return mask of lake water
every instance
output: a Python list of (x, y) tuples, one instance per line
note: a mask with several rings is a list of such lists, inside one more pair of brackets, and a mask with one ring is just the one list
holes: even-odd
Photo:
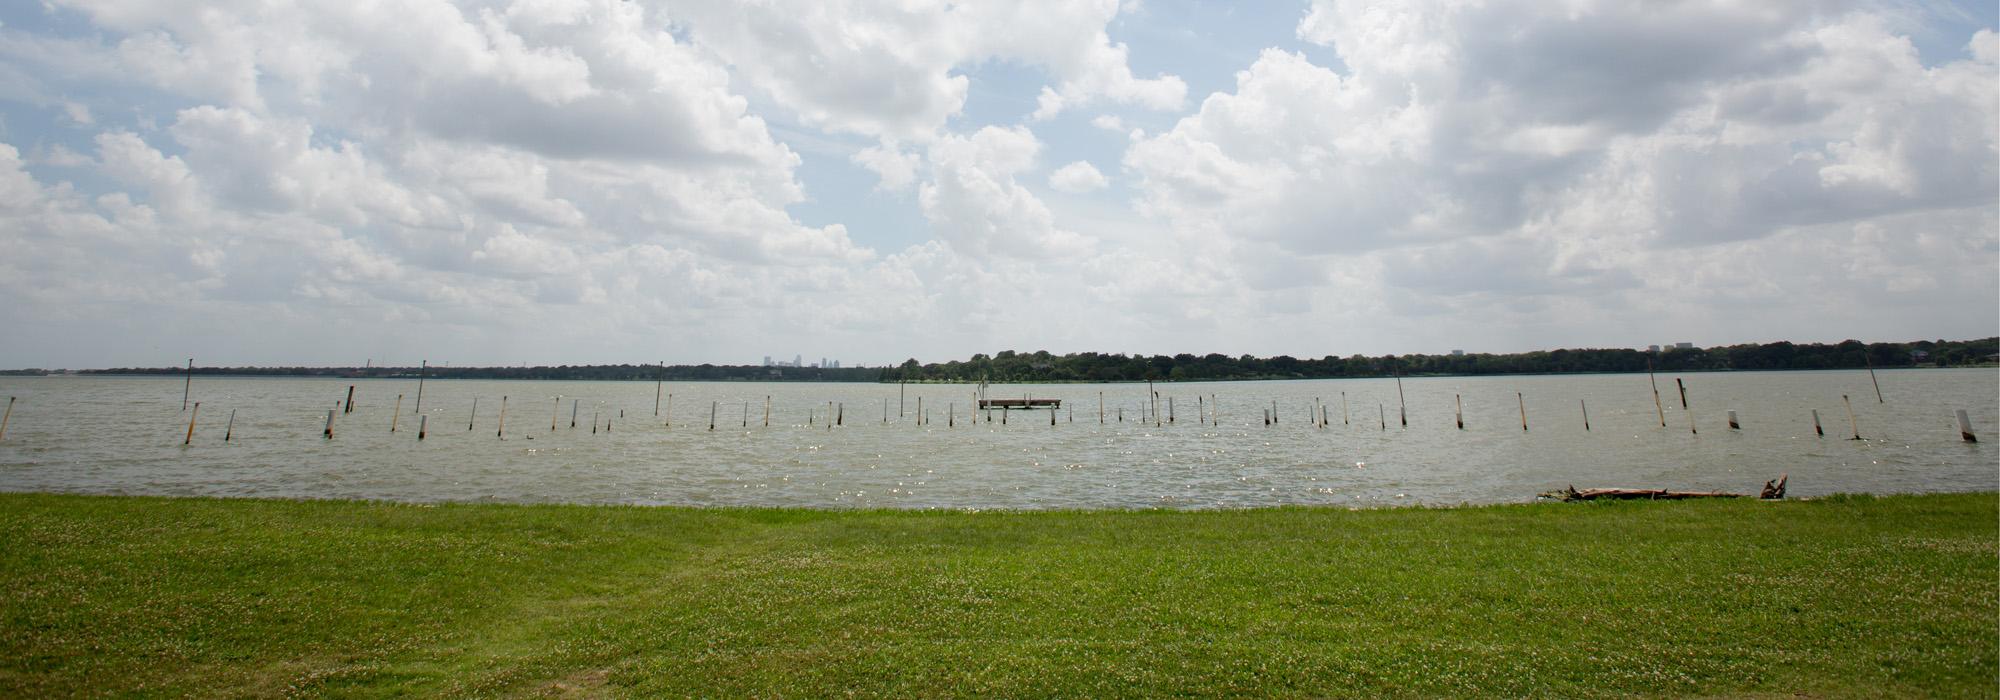
[[(1667, 427), (1661, 428), (1647, 375), (1436, 377), (1404, 379), (1408, 426), (1401, 425), (1394, 379), (1156, 384), (1162, 423), (1140, 420), (1148, 401), (1146, 384), (993, 385), (989, 398), (1062, 398), (1062, 411), (1019, 411), (971, 422), (975, 386), (787, 383), (666, 383), (666, 415), (655, 417), (656, 384), (646, 382), (428, 381), (418, 415), (416, 381), (195, 377), (192, 399), (201, 403), (193, 444), (182, 446), (188, 424), (179, 377), (0, 377), (0, 397), (19, 396), (0, 446), (0, 490), (202, 496), (695, 505), (987, 509), (1110, 508), (1226, 508), (1302, 504), (1347, 506), (1519, 502), (1564, 485), (1653, 487), (1748, 492), (1787, 472), (1793, 496), (2000, 489), (2000, 373), (1992, 369), (1881, 370), (1881, 404), (1865, 371), (1659, 374)], [(321, 437), (327, 414), (353, 384), (357, 408), (336, 416), (334, 440)], [(1981, 443), (1960, 441), (1953, 410), (1967, 409)], [(1849, 395), (1862, 440), (1855, 441), (1841, 394)], [(1318, 401), (1331, 423), (1319, 429), (1309, 417)], [(1455, 428), (1454, 395), (1462, 395), (1465, 429)], [(1815, 437), (1809, 410), (1818, 409), (1826, 436)], [(1682, 410), (1675, 379), (1685, 380), (1690, 410)], [(1726, 410), (1737, 410), (1743, 429), (1727, 428)], [(497, 435), (503, 395), (507, 405), (505, 436)], [(428, 416), (428, 438), (418, 441), (419, 415)], [(830, 401), (842, 425), (826, 427)], [(405, 396), (391, 433), (396, 395)], [(222, 439), (232, 410), (234, 436)], [(918, 423), (919, 399), (931, 422)], [(1262, 420), (1275, 403), (1277, 423)]]

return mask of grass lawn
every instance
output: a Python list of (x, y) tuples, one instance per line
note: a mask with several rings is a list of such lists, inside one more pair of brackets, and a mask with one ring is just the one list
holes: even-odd
[(2000, 497), (1987, 493), (1783, 502), (1644, 502), (1354, 511), (1298, 508), (1213, 512), (926, 513), (378, 503), (0, 495), (0, 696), (544, 695), (867, 696), (1030, 695), (1524, 696), (1749, 695), (1994, 697), (2000, 668)]

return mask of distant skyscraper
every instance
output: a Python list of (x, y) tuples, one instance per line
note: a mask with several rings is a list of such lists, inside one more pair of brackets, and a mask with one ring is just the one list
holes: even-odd
[(803, 367), (802, 355), (796, 355), (792, 367)]
[(772, 366), (772, 360), (771, 356), (763, 356), (763, 366), (768, 367)]

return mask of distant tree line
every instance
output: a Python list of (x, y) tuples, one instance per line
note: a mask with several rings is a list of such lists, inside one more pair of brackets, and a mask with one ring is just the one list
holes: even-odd
[(1660, 371), (1825, 369), (1875, 367), (1950, 366), (1992, 363), (2000, 338), (1978, 340), (1866, 344), (1852, 340), (1830, 345), (1782, 342), (1706, 348), (1665, 349), (1657, 353), (1630, 349), (1563, 349), (1512, 354), (1406, 355), (1305, 358), (1178, 354), (1174, 356), (1085, 353), (1066, 354), (1001, 352), (990, 357), (980, 353), (965, 361), (922, 364), (913, 359), (884, 371), (884, 381), (991, 381), (998, 382), (1293, 379), (1406, 375), (1457, 375), (1631, 372), (1646, 371), (1649, 360)]
[[(429, 367), (426, 376), (443, 379), (742, 381), (831, 381), (835, 382), (958, 381), (1027, 382), (1292, 379), (1410, 375), (1456, 375), (1642, 372), (1650, 361), (1658, 371), (1778, 370), (1880, 368), (1994, 364), (2000, 336), (1975, 340), (1877, 343), (1798, 344), (1783, 342), (1702, 348), (1670, 348), (1656, 352), (1628, 349), (1563, 349), (1510, 354), (1404, 355), (1303, 358), (1179, 354), (1146, 356), (1087, 352), (1056, 355), (1047, 352), (976, 354), (967, 360), (925, 364), (912, 359), (890, 368), (805, 368), (746, 365), (597, 365), (517, 367)], [(353, 378), (415, 378), (420, 370), (414, 367), (329, 368), (323, 367), (196, 367), (197, 375), (310, 376)], [(185, 367), (84, 370), (82, 374), (181, 374)]]

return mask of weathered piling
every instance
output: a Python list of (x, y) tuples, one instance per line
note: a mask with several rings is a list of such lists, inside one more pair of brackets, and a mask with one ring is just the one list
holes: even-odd
[(1525, 412), (1525, 406), (1524, 399), (1521, 393), (1517, 391), (1517, 404), (1519, 405), (1522, 429), (1528, 432), (1528, 424)]
[(1271, 423), (1275, 424), (1278, 422), (1277, 409), (1277, 404), (1275, 400), (1272, 403), (1270, 417), (1271, 415)]
[(1122, 415), (1123, 407), (1121, 406), (1116, 409), (1116, 413), (1117, 421), (1122, 423), (1123, 419)]
[(470, 431), (474, 428), (474, 424), (476, 420), (476, 415), (478, 403), (478, 398), (475, 397), (468, 420), (468, 426), (467, 430)]
[(1457, 430), (1464, 430), (1464, 425), (1462, 413), (1462, 395), (1455, 394), (1455, 421)]
[[(233, 423), (237, 410), (233, 408), (226, 424), (225, 435), (225, 442), (230, 442), (233, 437)], [(0, 435), (4, 435), (4, 422), (0, 422)]]
[(337, 411), (330, 409), (328, 412), (323, 434), (324, 438), (329, 440), (334, 437), (334, 418)]
[(1652, 361), (1650, 356), (1647, 361), (1649, 380), (1656, 406), (1656, 411), (1661, 427), (1665, 428), (1667, 424), (1664, 418), (1663, 406), (1660, 397)]
[(1346, 391), (1341, 391), (1343, 411), (1343, 425), (1351, 425), (1349, 418), (1349, 409)]
[(392, 412), (392, 420), (391, 433), (397, 432), (398, 425), (400, 414), (400, 405), (403, 395), (399, 393)]
[(420, 366), (419, 383), (413, 414), (421, 414), (422, 411), (421, 406), (425, 379), (427, 374), (427, 360), (423, 360)]
[(769, 428), (771, 409), (771, 396), (767, 394), (763, 418), (763, 427)]
[(1386, 413), (1384, 404), (1378, 402), (1378, 419), (1379, 429), (1382, 431), (1386, 431)]
[(716, 424), (716, 415), (718, 402), (712, 400), (711, 407), (711, 420), (708, 429), (710, 431), (714, 431)]
[(1099, 404), (1099, 416), (1101, 425), (1105, 423), (1105, 412), (1104, 395), (1102, 391), (1098, 392)]
[[(1967, 411), (1963, 409), (1956, 409), (1955, 414), (1962, 442), (1978, 443), (1976, 435), (1973, 431)], [(4, 434), (4, 421), (0, 421), (0, 434)]]
[(424, 440), (427, 436), (427, 424), (428, 414), (420, 414), (420, 422), (418, 440)]
[(673, 394), (666, 394), (665, 406), (663, 414), (663, 427), (670, 428), (672, 411), (671, 407)]
[(1403, 387), (1401, 380), (1401, 372), (1399, 367), (1395, 376), (1398, 390), (1399, 400), (1399, 419), (1402, 427), (1407, 427), (1407, 407)]
[(1851, 440), (1862, 440), (1858, 430), (1858, 422), (1852, 409), (1848, 395), (1843, 394), (1843, 401), (1850, 419), (1852, 434)]
[(598, 432), (597, 428), (599, 420), (602, 416), (601, 406), (599, 406), (594, 408), (593, 415), (593, 419), (591, 431), (592, 435)]
[(905, 415), (906, 387), (906, 379), (899, 378), (898, 416), (899, 420)]
[(1065, 421), (1073, 423), (1074, 422), (1073, 409), (1074, 403), (1065, 404)]
[(1819, 415), (1817, 409), (1811, 409), (1811, 416), (1816, 436), (1823, 437), (1824, 433)]
[(1683, 409), (1687, 410), (1689, 407), (1687, 399), (1687, 390), (1681, 377), (1675, 379)]
[(0, 413), (0, 440), (4, 440), (4, 437), (7, 424), (11, 417), (11, 412), (18, 397), (10, 397), (9, 401), (4, 413)]
[(1729, 429), (1734, 430), (1740, 430), (1740, 425), (1736, 409), (1729, 409), (1726, 411), (1727, 417), (1727, 421)]
[(1878, 398), (1878, 403), (1886, 403), (1882, 395), (1877, 377), (1872, 365), (1872, 358), (1864, 345), (1864, 359), (1876, 394)]
[(496, 431), (496, 437), (504, 439), (504, 429), (508, 397), (503, 394), (502, 404), (500, 408), (498, 419), (498, 427)]
[(660, 417), (664, 377), (664, 360), (658, 364), (658, 373), (656, 376), (656, 396), (655, 417)]
[(191, 385), (193, 358), (189, 358), (187, 366), (184, 384), (184, 394), (183, 411), (187, 410), (191, 392)]
[(580, 407), (580, 399), (573, 399), (572, 406), (572, 419), (569, 425), (570, 429), (575, 429), (577, 424)]
[(918, 424), (923, 425), (923, 398), (920, 396), (917, 401)]
[(747, 401), (742, 403), (741, 412), (741, 423), (740, 427), (747, 428)]
[(1587, 405), (1583, 399), (1579, 399), (1580, 408), (1582, 413), (1583, 425), (1587, 432), (1591, 430), (1590, 423), (1588, 418)]
[(348, 388), (347, 395), (342, 413), (351, 413), (353, 405), (353, 398), (356, 386), (351, 384)]
[(1175, 422), (1175, 411), (1174, 398), (1170, 396), (1168, 398), (1168, 409), (1169, 407), (1167, 423), (1171, 424)]
[(1263, 425), (1268, 426), (1272, 423), (1269, 409), (1260, 409)]
[(837, 405), (836, 420), (836, 425), (844, 425), (844, 403), (842, 403)]
[(194, 402), (193, 409), (191, 413), (186, 436), (184, 440), (184, 446), (191, 444), (192, 436), (194, 432), (199, 410), (200, 402)]
[(955, 427), (955, 403), (948, 403), (948, 428), (952, 428)]
[(1057, 420), (1056, 409), (1052, 406), (1050, 409), (1050, 423), (1051, 427), (1055, 427), (1057, 424)]
[(551, 417), (551, 432), (555, 432), (558, 428), (559, 418), (560, 401), (561, 395), (557, 395), (554, 400)]

